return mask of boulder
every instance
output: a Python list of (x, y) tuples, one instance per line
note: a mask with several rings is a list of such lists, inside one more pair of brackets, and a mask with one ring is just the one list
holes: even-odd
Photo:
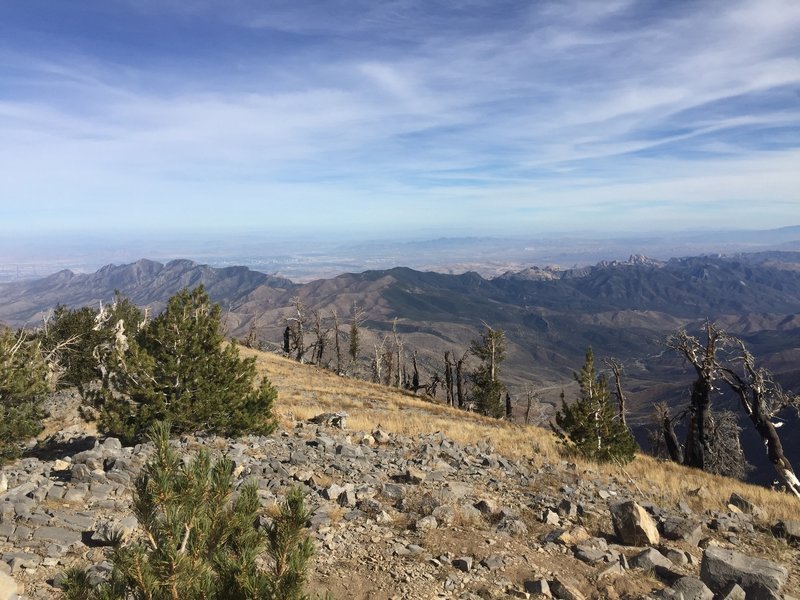
[(772, 561), (751, 557), (735, 551), (712, 546), (704, 551), (701, 566), (701, 580), (714, 592), (722, 592), (730, 583), (737, 583), (746, 593), (748, 598), (758, 599), (769, 598), (780, 592), (788, 577), (788, 572), (785, 567)]
[(637, 546), (658, 545), (660, 538), (656, 524), (650, 515), (639, 505), (633, 500), (612, 505), (610, 509), (615, 533), (625, 545)]
[(788, 542), (796, 544), (800, 543), (800, 521), (792, 520), (786, 520), (782, 521), (778, 521), (772, 528), (773, 534), (788, 541)]
[(701, 580), (694, 577), (682, 577), (675, 582), (672, 586), (672, 590), (681, 594), (684, 600), (713, 600), (714, 594)]
[(702, 534), (702, 526), (699, 522), (689, 519), (677, 517), (669, 517), (664, 523), (662, 528), (663, 536), (667, 539), (677, 541), (685, 541), (695, 546), (699, 544)]

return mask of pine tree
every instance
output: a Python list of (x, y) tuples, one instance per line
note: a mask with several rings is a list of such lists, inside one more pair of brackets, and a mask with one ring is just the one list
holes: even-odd
[(46, 394), (50, 391), (50, 369), (41, 350), (39, 342), (31, 339), (25, 332), (14, 332), (0, 328), (0, 464), (19, 455), (21, 443), (39, 433), (44, 413), (42, 403)]
[[(155, 447), (155, 454), (144, 467), (135, 484), (134, 512), (144, 533), (142, 541), (124, 544), (119, 536), (113, 536), (113, 570), (108, 580), (93, 588), (84, 570), (72, 569), (65, 574), (64, 600), (126, 600), (130, 598), (163, 600), (302, 600), (308, 562), (313, 554), (313, 546), (304, 531), (310, 517), (301, 491), (293, 488), (274, 520), (263, 529), (258, 527), (260, 506), (255, 484), (241, 487), (236, 500), (231, 500), (233, 463), (225, 457), (212, 463), (207, 452), (202, 450), (189, 461), (182, 460), (169, 445), (169, 426), (159, 422), (150, 429), (149, 436)], [(271, 559), (271, 569), (261, 569), (256, 561), (264, 550)]]
[(504, 330), (494, 329), (486, 325), (486, 329), (479, 340), (473, 340), (470, 350), (481, 362), (471, 376), (472, 383), (471, 395), (478, 411), (486, 415), (501, 418), (506, 413), (503, 398), (506, 392), (506, 386), (499, 381), (500, 366), (505, 358), (506, 348)]
[(623, 423), (611, 400), (606, 377), (596, 373), (593, 353), (590, 347), (587, 351), (584, 365), (574, 376), (579, 385), (580, 393), (575, 402), (568, 405), (562, 392), (562, 407), (555, 417), (557, 427), (555, 431), (566, 445), (585, 457), (604, 462), (617, 461), (626, 463), (633, 459), (637, 446), (631, 433)]
[(98, 355), (114, 345), (118, 327), (122, 327), (130, 333), (138, 330), (144, 319), (143, 312), (117, 291), (114, 298), (111, 304), (99, 308), (85, 307), (71, 309), (60, 304), (56, 307), (38, 335), (45, 353), (53, 354), (53, 358), (57, 360), (62, 371), (58, 382), (60, 387), (75, 386), (82, 391), (86, 385), (100, 378), (101, 374), (98, 368)]
[(137, 441), (156, 420), (170, 420), (174, 433), (199, 430), (224, 435), (235, 435), (244, 433), (267, 434), (276, 428), (271, 406), (278, 395), (267, 378), (263, 378), (259, 387), (254, 389), (256, 371), (254, 358), (241, 359), (235, 342), (224, 344), (219, 305), (212, 303), (201, 286), (191, 291), (184, 289), (170, 299), (166, 310), (135, 334), (129, 335), (118, 326), (115, 346), (104, 359), (102, 388), (92, 396), (100, 412), (99, 426), (102, 431), (129, 441)]

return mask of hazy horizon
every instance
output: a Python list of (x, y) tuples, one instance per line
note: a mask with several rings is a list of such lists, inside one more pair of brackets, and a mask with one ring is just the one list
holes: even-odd
[(297, 236), (280, 239), (271, 232), (228, 232), (216, 235), (186, 233), (166, 235), (142, 232), (137, 235), (39, 235), (22, 232), (0, 239), (0, 281), (43, 277), (63, 269), (90, 273), (107, 264), (127, 264), (144, 258), (164, 262), (176, 259), (187, 259), (213, 266), (244, 266), (270, 274), (284, 276), (299, 282), (351, 272), (399, 267), (455, 273), (470, 270), (489, 276), (532, 266), (553, 266), (564, 268), (594, 264), (603, 260), (624, 260), (635, 253), (662, 260), (697, 254), (776, 250), (800, 251), (800, 225), (767, 230), (744, 230), (644, 231), (636, 234), (598, 231), (549, 232), (512, 236), (481, 235), (465, 232), (459, 236), (425, 236), (423, 231), (411, 236), (375, 237)]

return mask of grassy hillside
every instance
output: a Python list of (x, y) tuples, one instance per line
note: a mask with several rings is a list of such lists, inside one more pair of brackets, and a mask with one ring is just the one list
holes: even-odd
[[(406, 392), (338, 376), (329, 371), (298, 363), (276, 355), (243, 348), (243, 355), (256, 357), (259, 371), (270, 378), (279, 391), (277, 410), (284, 427), (291, 427), (295, 421), (304, 420), (323, 412), (345, 411), (349, 414), (348, 429), (358, 432), (370, 432), (379, 426), (390, 433), (415, 434), (440, 431), (450, 438), (468, 444), (489, 438), (500, 453), (529, 460), (535, 465), (563, 461), (557, 442), (550, 431), (542, 428), (505, 422), (462, 411), (422, 399)], [(710, 475), (640, 454), (635, 460), (624, 468), (614, 465), (591, 465), (579, 459), (568, 458), (582, 468), (590, 468), (602, 474), (612, 476), (622, 485), (636, 490), (656, 504), (672, 506), (683, 500), (693, 504), (696, 510), (723, 509), (732, 493), (736, 492), (750, 499), (765, 511), (764, 522), (773, 522), (778, 519), (794, 519), (800, 506), (797, 500), (785, 494), (722, 477)]]

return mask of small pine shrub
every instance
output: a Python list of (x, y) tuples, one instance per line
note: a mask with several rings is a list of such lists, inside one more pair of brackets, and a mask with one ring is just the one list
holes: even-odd
[[(212, 463), (206, 451), (201, 451), (188, 462), (182, 460), (169, 445), (169, 426), (159, 422), (150, 429), (149, 437), (155, 446), (155, 454), (145, 465), (135, 484), (134, 512), (144, 533), (140, 541), (125, 544), (117, 537), (111, 540), (113, 569), (108, 580), (93, 587), (85, 570), (73, 569), (66, 571), (63, 588), (63, 600), (126, 600), (130, 598), (144, 598), (154, 600), (303, 600), (307, 567), (314, 548), (304, 532), (311, 514), (299, 489), (293, 489), (271, 523), (262, 528), (258, 526), (260, 506), (255, 485), (244, 485), (232, 501), (232, 462), (224, 458)], [(265, 552), (271, 568), (259, 568), (258, 559)]]
[(595, 372), (593, 351), (589, 348), (586, 354), (586, 360), (580, 372), (574, 374), (580, 388), (580, 394), (574, 403), (567, 404), (562, 392), (562, 406), (555, 416), (557, 426), (553, 429), (561, 441), (568, 449), (588, 458), (602, 462), (619, 462), (625, 464), (633, 459), (637, 446), (635, 439), (629, 430), (622, 422), (611, 400), (606, 377)]
[(21, 443), (41, 432), (41, 423), (44, 413), (42, 403), (50, 389), (51, 371), (44, 357), (39, 342), (31, 339), (22, 331), (15, 333), (9, 330), (0, 329), (0, 464), (19, 456)]

